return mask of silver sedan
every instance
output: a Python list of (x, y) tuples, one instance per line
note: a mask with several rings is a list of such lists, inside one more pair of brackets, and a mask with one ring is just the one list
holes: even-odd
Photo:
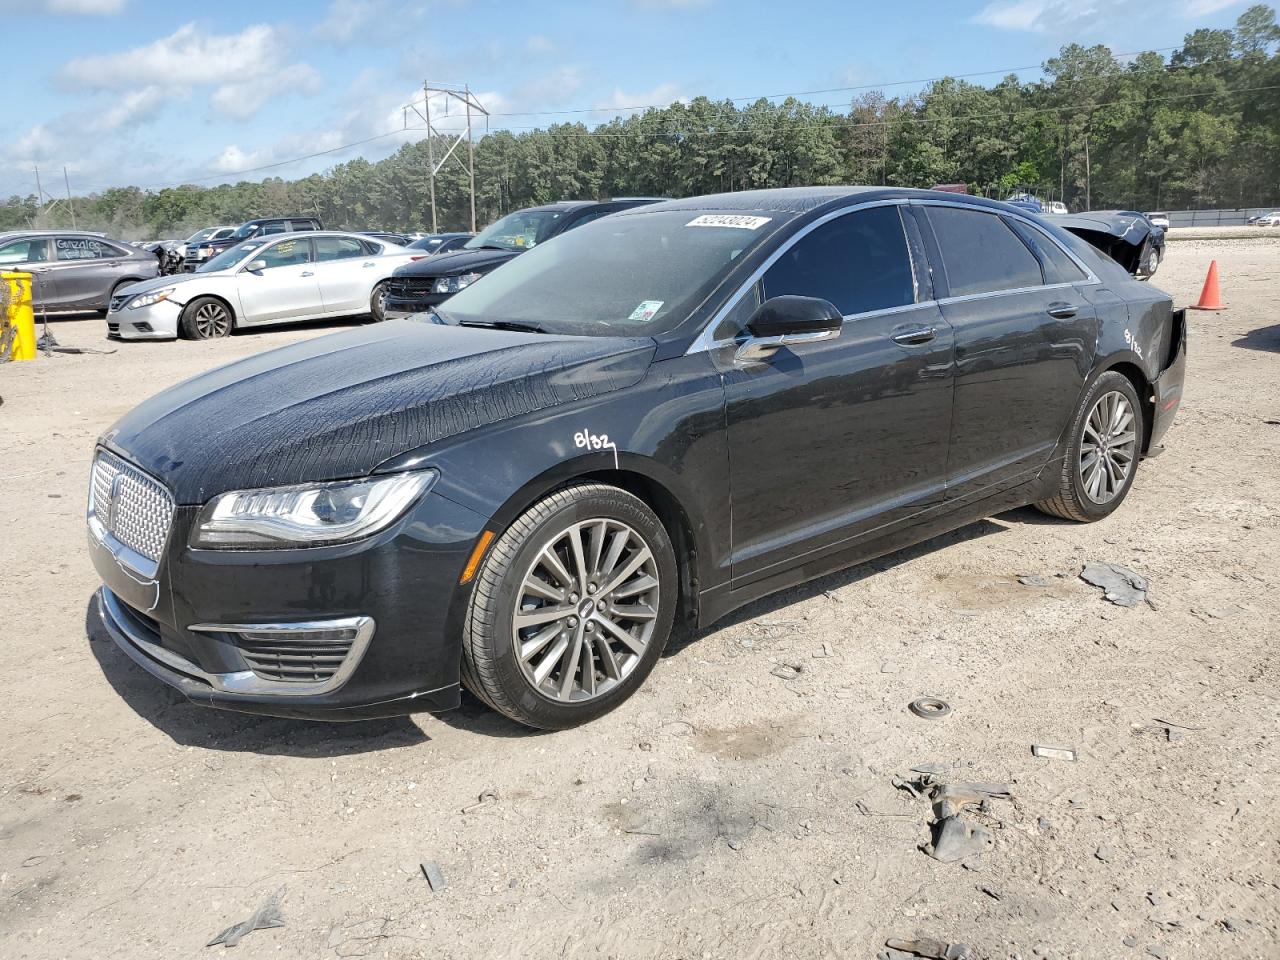
[(298, 232), (248, 240), (210, 259), (191, 274), (163, 277), (122, 288), (112, 297), (107, 318), (109, 336), (125, 339), (206, 339), (228, 335), (231, 330), (256, 325), (368, 314), (381, 321), (385, 282), (396, 268), (425, 255), (389, 242), (347, 233)]

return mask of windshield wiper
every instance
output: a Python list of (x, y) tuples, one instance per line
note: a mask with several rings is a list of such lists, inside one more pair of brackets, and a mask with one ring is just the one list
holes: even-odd
[(486, 243), (470, 249), (483, 249), (498, 250), (506, 252), (510, 252), (512, 248), (499, 244)]
[(539, 333), (546, 333), (545, 327), (533, 322), (510, 320), (478, 321), (467, 320), (457, 321), (457, 326), (473, 327)]

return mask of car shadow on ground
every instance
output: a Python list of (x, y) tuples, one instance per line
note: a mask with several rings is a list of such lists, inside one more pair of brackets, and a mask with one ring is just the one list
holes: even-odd
[[(970, 541), (1002, 531), (1004, 527), (990, 519), (983, 519), (925, 541), (762, 598), (734, 611), (702, 630), (686, 631), (672, 638), (663, 656), (676, 654), (705, 637), (722, 629), (760, 617), (776, 613), (787, 607), (823, 594), (831, 593), (909, 561), (959, 543)], [(1019, 522), (1040, 516), (1035, 510), (1010, 511), (1003, 516)]]
[(1231, 346), (1254, 350), (1280, 353), (1280, 324), (1274, 324), (1269, 326), (1261, 327), (1250, 331), (1242, 337), (1232, 341)]

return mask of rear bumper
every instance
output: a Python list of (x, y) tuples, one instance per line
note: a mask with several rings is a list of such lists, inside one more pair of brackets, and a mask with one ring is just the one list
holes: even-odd
[(1153, 385), (1154, 407), (1152, 426), (1148, 444), (1148, 455), (1155, 455), (1154, 451), (1158, 452), (1160, 442), (1172, 424), (1182, 398), (1186, 365), (1187, 334), (1186, 313), (1185, 309), (1174, 311), (1169, 361)]

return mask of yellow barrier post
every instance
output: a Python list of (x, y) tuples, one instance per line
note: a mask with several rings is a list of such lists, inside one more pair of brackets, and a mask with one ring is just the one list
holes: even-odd
[(2, 272), (0, 279), (8, 288), (6, 321), (16, 329), (16, 335), (11, 350), (11, 359), (16, 360), (35, 360), (37, 355), (32, 293), (32, 274), (24, 272)]

